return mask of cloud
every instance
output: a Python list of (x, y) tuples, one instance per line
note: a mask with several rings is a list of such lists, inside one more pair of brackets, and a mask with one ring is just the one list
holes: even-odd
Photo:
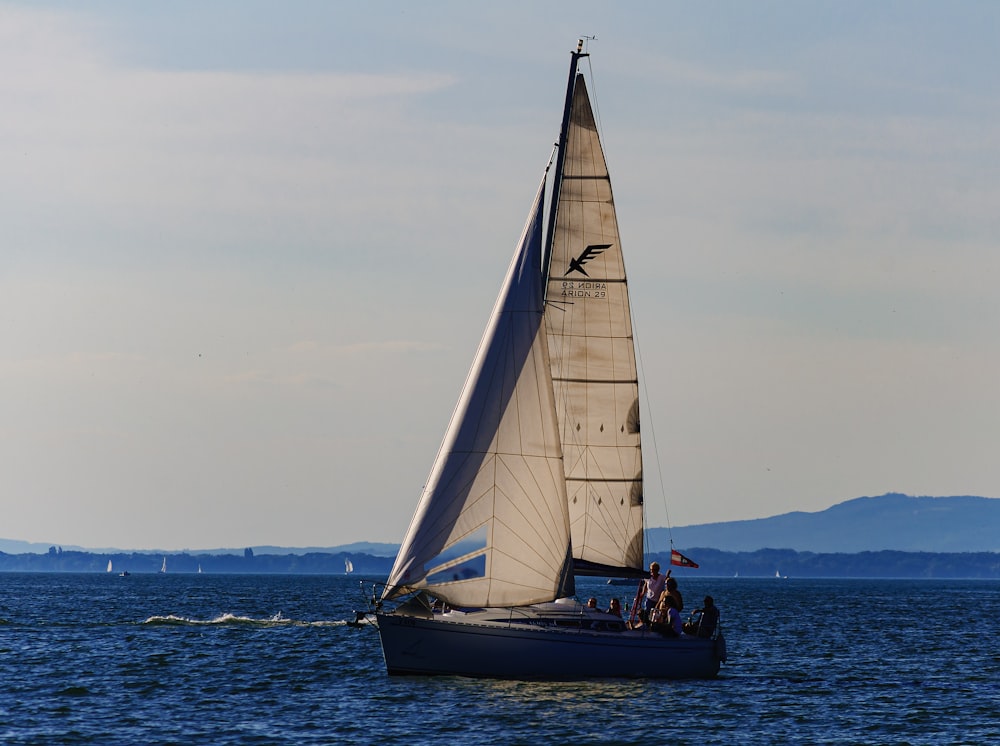
[(409, 72), (394, 74), (280, 73), (148, 70), (124, 67), (104, 51), (96, 27), (77, 16), (4, 9), (0, 61), (0, 93), (6, 105), (0, 129), (2, 215), (17, 250), (64, 252), (66, 243), (106, 253), (110, 225), (127, 252), (171, 244), (179, 254), (192, 233), (212, 236), (221, 247), (243, 242), (247, 228), (270, 237), (312, 223), (314, 235), (357, 221), (356, 212), (372, 214), (376, 175), (370, 169), (370, 152), (399, 140), (409, 99), (452, 86), (452, 75)]

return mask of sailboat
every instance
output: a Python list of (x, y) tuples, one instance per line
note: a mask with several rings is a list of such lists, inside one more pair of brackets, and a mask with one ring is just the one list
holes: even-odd
[(160, 574), (163, 574), (167, 572), (167, 565), (166, 558), (164, 555), (162, 562), (161, 567), (159, 571)]
[(345, 574), (349, 574), (353, 572), (354, 568), (352, 561), (348, 557), (345, 560)]
[[(581, 679), (608, 677), (711, 678), (726, 658), (723, 636), (666, 638), (648, 629), (632, 629), (620, 618), (585, 606), (575, 599), (575, 576), (644, 577), (642, 461), (639, 427), (638, 379), (627, 282), (609, 176), (580, 60), (586, 56), (581, 42), (572, 56), (562, 124), (549, 187), (551, 157), (458, 403), (375, 612), (387, 673), (510, 678)], [(553, 207), (545, 212), (546, 194)]]
[(112, 573), (113, 569), (113, 565), (112, 560), (109, 559), (106, 570), (107, 573)]

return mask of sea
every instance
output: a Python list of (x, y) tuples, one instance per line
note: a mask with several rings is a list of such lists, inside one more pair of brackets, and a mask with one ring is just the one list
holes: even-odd
[[(386, 676), (375, 626), (346, 624), (371, 596), (372, 581), (352, 576), (163, 574), (0, 574), (0, 744), (408, 744), (665, 744), (1000, 744), (1000, 581), (847, 580), (790, 578), (709, 578), (687, 573), (679, 578), (687, 609), (711, 594), (720, 608), (730, 658), (714, 681), (600, 680), (570, 682), (514, 681)], [(578, 584), (580, 599), (596, 596), (603, 607), (613, 595), (629, 604), (633, 589), (588, 579)]]

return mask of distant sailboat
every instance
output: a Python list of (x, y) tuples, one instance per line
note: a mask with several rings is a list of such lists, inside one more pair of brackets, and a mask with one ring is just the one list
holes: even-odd
[(161, 567), (159, 571), (160, 574), (166, 573), (167, 569), (167, 564), (166, 559), (164, 556)]
[(349, 559), (345, 559), (345, 574), (353, 573), (354, 569), (352, 561), (348, 558)]
[(106, 572), (110, 574), (113, 570), (112, 560), (109, 559), (107, 566)]
[(198, 574), (202, 574), (202, 568), (200, 564), (201, 563), (199, 563), (197, 571)]

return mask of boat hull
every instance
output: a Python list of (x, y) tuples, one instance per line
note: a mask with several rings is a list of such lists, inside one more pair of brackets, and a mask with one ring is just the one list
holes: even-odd
[(396, 613), (379, 613), (377, 620), (386, 667), (389, 675), (451, 675), (513, 679), (575, 680), (601, 678), (707, 679), (716, 676), (725, 657), (724, 640), (690, 637), (666, 638), (656, 633), (637, 630), (603, 631), (489, 623), (410, 616)]

